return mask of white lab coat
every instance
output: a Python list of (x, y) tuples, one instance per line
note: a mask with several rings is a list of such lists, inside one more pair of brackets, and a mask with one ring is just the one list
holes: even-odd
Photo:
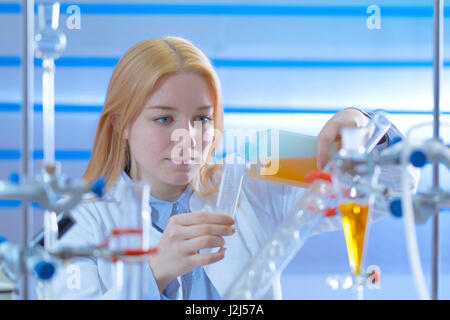
[[(245, 171), (239, 203), (235, 216), (237, 232), (233, 235), (225, 238), (227, 250), (224, 259), (218, 262), (204, 266), (204, 270), (221, 296), (222, 296), (235, 278), (270, 236), (276, 227), (295, 205), (304, 193), (305, 189), (262, 181), (250, 177), (249, 173)], [(54, 299), (114, 299), (118, 297), (114, 284), (115, 271), (114, 264), (103, 259), (83, 258), (72, 259), (66, 268), (59, 268), (51, 286)], [(116, 203), (120, 200), (120, 187), (126, 183), (124, 177), (120, 176), (115, 186), (100, 200), (91, 201), (87, 200), (82, 203), (71, 212), (77, 224), (59, 241), (59, 246), (74, 246), (95, 245), (103, 242), (112, 228), (118, 226), (117, 222), (121, 213)], [(190, 199), (190, 208), (192, 212), (205, 211), (218, 211), (216, 207), (217, 193), (203, 198), (194, 192)], [(393, 166), (383, 168), (380, 179), (386, 184), (400, 191), (400, 168)], [(341, 220), (339, 216), (323, 219), (314, 233), (336, 230), (341, 228)], [(274, 279), (271, 288), (263, 299), (282, 299), (282, 293), (279, 277)], [(162, 234), (153, 227), (151, 235), (151, 245), (156, 247)], [(388, 213), (375, 210), (374, 219)], [(217, 170), (215, 178), (221, 177), (221, 170)], [(148, 299), (159, 299), (159, 295), (149, 296)], [(180, 285), (178, 297), (182, 299), (182, 289)], [(152, 272), (147, 263), (146, 272)]]

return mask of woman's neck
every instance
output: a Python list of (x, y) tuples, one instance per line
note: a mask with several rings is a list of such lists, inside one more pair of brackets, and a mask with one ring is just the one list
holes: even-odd
[(151, 194), (153, 196), (160, 200), (171, 202), (175, 202), (186, 189), (188, 185), (181, 185), (179, 186), (175, 185), (171, 185), (159, 182), (157, 183), (150, 181), (153, 179), (147, 179), (141, 174), (139, 174), (132, 169), (127, 173), (131, 179), (136, 180), (141, 180), (145, 181), (150, 184)]
[(173, 202), (177, 200), (180, 196), (186, 189), (187, 185), (182, 186), (164, 185), (153, 185), (155, 184), (151, 185), (151, 195), (157, 198), (158, 199), (165, 201)]

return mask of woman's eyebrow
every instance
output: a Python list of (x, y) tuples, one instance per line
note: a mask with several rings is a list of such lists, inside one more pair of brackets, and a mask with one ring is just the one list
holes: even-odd
[[(145, 108), (148, 109), (153, 109), (170, 110), (179, 110), (175, 107), (169, 106), (157, 105), (155, 106), (149, 106)], [(196, 109), (198, 110), (213, 109), (213, 106), (201, 106)]]
[(202, 106), (196, 109), (199, 111), (204, 110), (210, 110), (215, 108), (212, 106)]
[(170, 110), (177, 110), (177, 108), (169, 106), (162, 106), (159, 105), (155, 106), (149, 106), (145, 108), (148, 109), (155, 109)]

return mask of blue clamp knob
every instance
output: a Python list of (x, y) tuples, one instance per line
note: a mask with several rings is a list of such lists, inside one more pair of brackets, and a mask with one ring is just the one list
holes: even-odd
[(391, 201), (390, 206), (391, 213), (396, 217), (402, 217), (402, 208), (401, 199), (397, 198), (399, 199), (393, 199), (395, 200)]
[(39, 279), (46, 280), (47, 280), (51, 278), (54, 275), (55, 271), (55, 267), (52, 263), (44, 261), (40, 261), (34, 266), (34, 270)]
[(97, 195), (100, 199), (103, 195), (103, 190), (105, 186), (105, 181), (103, 178), (99, 178), (92, 184), (91, 189), (91, 191)]
[(8, 241), (7, 238), (1, 235), (0, 236), (0, 244), (4, 243), (2, 242), (7, 242)]
[(18, 184), (20, 179), (19, 178), (19, 174), (15, 172), (14, 172), (10, 174), (9, 181), (14, 184)]
[(414, 150), (410, 155), (410, 159), (409, 159), (412, 165), (419, 168), (424, 166), (425, 165), (427, 161), (427, 157), (426, 156), (421, 150)]
[(402, 138), (398, 136), (396, 137), (395, 137), (391, 140), (390, 144), (391, 146), (397, 143), (402, 141)]

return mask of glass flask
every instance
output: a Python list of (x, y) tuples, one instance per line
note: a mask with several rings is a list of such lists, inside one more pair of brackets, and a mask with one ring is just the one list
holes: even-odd
[[(301, 187), (307, 187), (311, 184), (305, 180), (306, 175), (317, 170), (316, 162), (317, 142), (317, 137), (288, 131), (272, 129), (258, 132), (256, 144), (246, 144), (246, 153), (251, 155), (250, 175), (254, 178), (262, 180), (284, 184)], [(330, 151), (330, 155), (337, 151), (337, 145), (335, 142)]]

